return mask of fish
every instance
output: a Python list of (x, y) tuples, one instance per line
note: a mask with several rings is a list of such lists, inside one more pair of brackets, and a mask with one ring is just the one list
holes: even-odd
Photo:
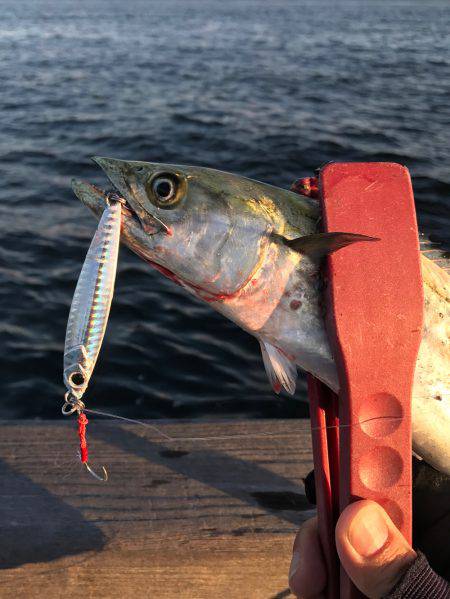
[[(346, 233), (324, 234), (319, 233), (320, 207), (315, 200), (281, 188), (233, 174), (203, 167), (165, 164), (95, 157), (94, 160), (126, 203), (122, 208), (122, 241), (142, 259), (259, 340), (264, 365), (275, 393), (284, 388), (290, 395), (295, 393), (298, 367), (312, 374), (335, 392), (339, 392), (338, 376), (325, 325), (323, 301), (323, 283), (320, 273), (321, 257), (350, 243), (377, 242), (374, 238)], [(450, 444), (447, 439), (450, 428), (450, 377), (449, 332), (450, 284), (448, 273), (422, 254), (421, 259), (425, 300), (424, 328), (414, 377), (412, 411), (413, 450), (435, 468), (450, 475)], [(104, 209), (104, 191), (89, 183), (74, 179), (72, 186), (76, 195), (98, 218)]]

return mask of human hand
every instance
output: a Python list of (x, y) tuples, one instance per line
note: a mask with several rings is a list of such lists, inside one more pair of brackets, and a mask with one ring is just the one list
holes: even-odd
[[(336, 527), (336, 545), (341, 563), (356, 586), (369, 598), (379, 598), (389, 594), (418, 556), (380, 505), (373, 501), (363, 500), (351, 504), (342, 512)], [(317, 522), (315, 517), (302, 524), (294, 543), (293, 555), (289, 577), (289, 582), (292, 592), (301, 599), (319, 599), (324, 596), (327, 580), (326, 569), (319, 538)]]
[[(413, 457), (413, 525), (415, 546), (427, 556), (419, 553), (419, 557), (409, 569), (400, 586), (410, 584), (412, 589), (417, 589), (409, 597), (423, 597), (427, 599), (438, 597), (450, 598), (450, 586), (436, 574), (450, 579), (450, 545), (448, 541), (450, 537), (450, 477), (436, 470), (423, 461)], [(313, 519), (303, 524), (294, 544), (294, 550), (305, 554), (306, 563), (302, 558), (292, 582), (293, 590), (304, 593), (298, 597), (319, 599), (326, 586), (326, 572), (317, 529), (317, 521)], [(311, 503), (316, 504), (315, 491), (314, 470), (304, 479), (306, 495)], [(372, 557), (372, 564), (376, 559), (381, 559), (389, 547), (385, 546), (380, 553)], [(343, 513), (339, 522), (348, 529), (351, 522), (344, 520)], [(392, 544), (400, 533), (394, 528), (394, 535), (388, 542)], [(401, 597), (402, 589), (396, 588), (396, 598)], [(353, 564), (360, 573), (361, 566)], [(383, 577), (382, 570), (374, 569)], [(416, 582), (421, 577), (420, 585)], [(353, 511), (348, 511), (350, 517)], [(344, 512), (351, 509), (351, 505)], [(364, 503), (359, 501), (356, 505)], [(394, 563), (391, 568), (395, 569)], [(431, 565), (430, 569), (427, 559)]]

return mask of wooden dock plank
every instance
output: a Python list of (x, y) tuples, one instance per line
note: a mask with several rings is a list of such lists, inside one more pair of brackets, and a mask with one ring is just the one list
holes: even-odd
[(109, 482), (101, 483), (92, 478), (80, 465), (77, 456), (76, 423), (74, 419), (56, 422), (2, 421), (0, 447), (0, 597), (48, 598), (70, 597), (97, 598), (232, 598), (271, 599), (290, 596), (287, 586), (287, 574), (294, 534), (301, 522), (314, 513), (304, 495), (302, 479), (312, 468), (309, 422), (301, 420), (276, 420), (201, 422), (147, 422), (145, 427), (92, 418), (88, 428), (91, 463), (98, 471), (103, 463), (109, 471)]

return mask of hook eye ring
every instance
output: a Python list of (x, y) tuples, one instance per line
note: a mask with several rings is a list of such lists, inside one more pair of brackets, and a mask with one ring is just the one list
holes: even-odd
[(105, 201), (107, 205), (107, 206), (111, 206), (111, 202), (118, 202), (124, 205), (126, 204), (126, 200), (117, 193), (113, 191), (110, 191), (106, 196)]
[(64, 395), (65, 402), (62, 407), (62, 413), (64, 416), (68, 416), (72, 414), (77, 411), (79, 413), (83, 411), (85, 407), (85, 405), (82, 401), (78, 399), (69, 392)]

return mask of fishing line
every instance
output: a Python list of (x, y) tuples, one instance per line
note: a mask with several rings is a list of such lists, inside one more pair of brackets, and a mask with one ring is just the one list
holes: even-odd
[[(277, 433), (264, 432), (251, 434), (242, 434), (218, 436), (190, 437), (173, 437), (163, 432), (160, 428), (155, 425), (151, 424), (135, 419), (125, 417), (98, 410), (86, 409), (83, 411), (93, 414), (109, 418), (116, 419), (135, 424), (148, 428), (158, 433), (165, 440), (169, 442), (213, 441), (220, 440), (270, 438), (280, 438), (290, 436), (294, 433), (287, 433), (283, 434)], [(365, 425), (365, 424), (376, 421), (401, 421), (404, 417), (394, 416), (379, 416), (362, 420), (356, 423), (347, 424), (331, 425), (319, 427), (311, 427), (311, 431), (319, 431), (329, 429), (342, 429)]]
[(125, 421), (131, 423), (140, 425), (149, 428), (153, 430), (159, 434), (166, 440), (170, 441), (174, 440), (174, 439), (160, 430), (157, 426), (134, 419), (128, 418), (122, 416), (109, 413), (98, 410), (89, 409), (85, 409), (84, 411), (90, 413), (106, 417)]
[[(245, 439), (264, 439), (268, 438), (279, 439), (293, 436), (294, 432), (289, 433), (265, 432), (249, 434), (222, 435), (218, 436), (190, 437), (174, 437), (164, 432), (157, 425), (99, 410), (85, 408), (84, 412), (107, 418), (123, 421), (132, 424), (138, 425), (156, 432), (162, 439), (168, 443), (194, 442)], [(391, 421), (401, 421), (404, 417), (392, 416), (380, 416), (366, 419), (356, 423), (334, 425), (330, 425), (319, 427), (311, 427), (311, 432), (315, 432), (330, 429), (344, 429), (364, 425), (371, 422), (378, 421), (388, 422)], [(80, 460), (88, 469), (93, 476), (99, 480), (105, 481), (108, 480), (108, 474), (103, 466), (103, 478), (96, 474), (87, 463), (87, 448), (85, 445), (85, 425), (81, 424), (81, 430), (79, 430), (80, 440), (80, 449), (77, 453)], [(65, 478), (70, 476), (73, 470), (71, 467), (71, 472), (66, 472)]]
[(280, 438), (284, 436), (290, 436), (290, 434), (268, 433), (247, 434), (243, 434), (220, 436), (190, 437), (173, 437), (163, 432), (160, 428), (155, 425), (134, 419), (124, 417), (101, 411), (89, 409), (85, 409), (84, 411), (90, 413), (114, 419), (118, 419), (135, 424), (137, 424), (155, 431), (167, 441), (171, 442), (192, 441), (205, 441), (226, 440), (244, 438), (251, 438), (276, 437)]
[(357, 426), (361, 426), (365, 424), (370, 422), (383, 420), (384, 421), (399, 421), (403, 420), (403, 417), (393, 416), (375, 416), (377, 417), (368, 418), (354, 423), (346, 424), (332, 425), (320, 427), (311, 427), (311, 431), (319, 431), (329, 429), (336, 429), (352, 428)]

